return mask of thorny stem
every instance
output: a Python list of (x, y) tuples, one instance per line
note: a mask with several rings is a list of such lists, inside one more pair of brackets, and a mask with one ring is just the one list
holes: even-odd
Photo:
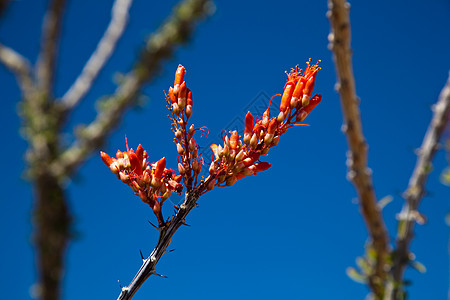
[(129, 286), (123, 288), (117, 300), (127, 300), (132, 298), (133, 296), (142, 285), (151, 275), (156, 274), (155, 266), (166, 251), (170, 243), (173, 236), (180, 226), (181, 227), (185, 223), (185, 219), (191, 210), (196, 207), (198, 198), (199, 198), (204, 187), (205, 182), (201, 182), (196, 188), (189, 193), (186, 193), (184, 202), (178, 209), (177, 213), (173, 216), (172, 220), (168, 221), (165, 225), (159, 228), (159, 236), (158, 241), (154, 249), (148, 258), (144, 259), (143, 264), (131, 282)]
[(387, 276), (385, 268), (386, 259), (389, 252), (389, 240), (385, 224), (380, 210), (377, 204), (376, 196), (373, 187), (371, 172), (367, 165), (368, 148), (363, 134), (360, 113), (358, 106), (359, 100), (356, 95), (355, 82), (353, 74), (351, 57), (352, 51), (350, 46), (351, 34), (349, 14), (350, 5), (344, 0), (328, 0), (329, 10), (327, 14), (331, 25), (331, 32), (329, 36), (330, 48), (332, 50), (335, 63), (338, 80), (337, 89), (340, 95), (342, 109), (344, 117), (344, 124), (343, 128), (348, 142), (349, 148), (347, 162), (349, 168), (348, 177), (353, 183), (359, 196), (361, 212), (367, 226), (373, 247), (377, 254), (374, 273), (369, 279), (369, 285), (374, 294), (379, 298), (383, 296), (383, 283)]
[(417, 210), (421, 200), (425, 194), (425, 186), (428, 176), (431, 171), (432, 160), (438, 148), (439, 141), (449, 121), (450, 105), (450, 73), (446, 84), (440, 93), (438, 101), (433, 108), (434, 114), (427, 131), (419, 151), (415, 168), (409, 182), (408, 187), (404, 194), (405, 202), (403, 207), (399, 215), (399, 223), (396, 241), (396, 248), (394, 252), (394, 260), (391, 272), (394, 281), (388, 285), (385, 300), (395, 299), (399, 299), (402, 292), (401, 284), (403, 280), (403, 274), (410, 260), (409, 246), (414, 236), (413, 230), (418, 214)]

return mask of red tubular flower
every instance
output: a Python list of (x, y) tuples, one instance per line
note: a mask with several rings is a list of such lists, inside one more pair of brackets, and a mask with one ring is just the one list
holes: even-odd
[(168, 92), (169, 98), (171, 102), (171, 104), (177, 103), (177, 99), (174, 94), (174, 89), (171, 87), (169, 87), (169, 91)]
[(250, 111), (248, 111), (245, 117), (245, 121), (244, 136), (244, 143), (248, 145), (250, 142), (252, 135), (253, 128), (253, 124), (254, 120), (253, 121), (253, 116)]
[(190, 118), (192, 115), (192, 108), (193, 104), (192, 93), (188, 88), (187, 99), (187, 103), (185, 113), (187, 118)]
[(310, 102), (307, 106), (303, 108), (303, 112), (304, 110), (308, 115), (321, 101), (322, 95), (317, 95), (317, 94), (312, 97), (314, 98), (311, 98)]
[(185, 68), (180, 64), (179, 65), (175, 74), (174, 87), (173, 91), (175, 95), (178, 95), (179, 89), (181, 84), (184, 80), (184, 76), (186, 72)]
[(284, 112), (289, 108), (290, 102), (295, 86), (295, 84), (291, 82), (288, 82), (285, 87), (284, 92), (282, 96), (280, 107), (280, 111), (283, 112)]
[(143, 148), (141, 144), (139, 144), (136, 150), (136, 154), (139, 161), (142, 161), (144, 158), (144, 152)]
[(133, 152), (130, 151), (129, 156), (130, 163), (131, 165), (131, 169), (139, 176), (143, 174), (143, 171), (141, 165), (142, 165), (140, 160), (139, 160), (137, 155)]
[(298, 102), (302, 97), (303, 95), (303, 91), (306, 80), (304, 77), (301, 77), (298, 81), (295, 87), (294, 91), (292, 95), (291, 104), (291, 108), (293, 108), (297, 106)]
[(156, 164), (154, 176), (157, 178), (161, 178), (166, 165), (166, 161), (164, 156), (163, 158), (160, 159)]
[(264, 171), (271, 167), (271, 164), (267, 162), (260, 162), (249, 167), (254, 173), (255, 176), (258, 172)]
[(272, 118), (269, 124), (267, 131), (268, 134), (274, 134), (277, 127), (277, 120), (276, 118)]
[(113, 162), (113, 160), (107, 153), (100, 151), (100, 155), (103, 162), (109, 167)]
[(187, 96), (187, 87), (185, 82), (183, 80), (183, 82), (180, 86), (178, 94), (178, 105), (180, 109), (182, 109), (186, 106)]
[(238, 146), (239, 142), (239, 135), (237, 131), (233, 131), (230, 138), (230, 148), (234, 150), (236, 150)]

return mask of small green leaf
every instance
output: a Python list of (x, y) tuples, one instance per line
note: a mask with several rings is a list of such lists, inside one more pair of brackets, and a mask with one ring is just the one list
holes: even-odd
[(360, 269), (364, 274), (370, 274), (372, 271), (372, 269), (370, 265), (366, 259), (362, 257), (357, 257), (356, 262), (356, 263)]
[(346, 270), (346, 274), (353, 280), (357, 282), (365, 284), (367, 281), (366, 277), (358, 272), (355, 268), (351, 267), (348, 267)]
[(410, 263), (411, 267), (412, 267), (416, 270), (421, 273), (425, 273), (426, 271), (426, 267), (421, 263), (417, 261), (411, 261)]
[(380, 200), (379, 199), (377, 206), (378, 204), (379, 209), (381, 209), (381, 210), (388, 204), (393, 201), (393, 197), (390, 195), (388, 195), (384, 197)]

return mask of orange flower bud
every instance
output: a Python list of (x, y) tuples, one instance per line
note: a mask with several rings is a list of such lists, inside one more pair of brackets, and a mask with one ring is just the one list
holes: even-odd
[(175, 115), (179, 115), (180, 113), (180, 106), (179, 108), (178, 103), (173, 103), (172, 105), (172, 109)]
[(179, 65), (175, 73), (174, 88), (174, 94), (177, 95), (181, 84), (184, 80), (184, 76), (186, 72), (184, 67), (180, 64)]
[(210, 166), (209, 168), (209, 172), (211, 176), (212, 175), (216, 172), (216, 169), (215, 162), (213, 161)]
[(307, 106), (302, 109), (308, 114), (320, 103), (322, 96), (323, 95), (317, 95), (317, 94), (312, 97), (314, 98), (311, 98), (310, 102)]
[(239, 135), (237, 131), (233, 131), (231, 135), (230, 142), (230, 148), (234, 150), (238, 148), (239, 136)]
[(266, 145), (270, 145), (271, 141), (272, 142), (274, 135), (275, 134), (269, 134), (269, 133), (265, 135), (264, 138), (264, 142)]
[(293, 92), (292, 97), (298, 99), (300, 99), (302, 97), (304, 86), (307, 78), (301, 77), (298, 81)]
[(161, 177), (166, 165), (166, 162), (165, 157), (163, 157), (157, 162), (156, 163), (155, 173), (154, 173), (156, 178), (161, 178)]
[(238, 180), (236, 176), (235, 175), (228, 177), (226, 180), (226, 186), (231, 186)]
[(171, 103), (173, 104), (177, 102), (177, 100), (174, 94), (173, 89), (174, 88), (170, 87), (168, 92)]
[(210, 148), (212, 151), (216, 160), (217, 159), (219, 158), (218, 145), (214, 144), (211, 144)]
[(184, 153), (184, 149), (181, 144), (177, 142), (176, 145), (177, 147), (177, 151), (179, 155), (183, 155)]
[(180, 87), (178, 95), (178, 105), (180, 109), (182, 109), (186, 106), (187, 96), (187, 89), (186, 84), (183, 80), (183, 82)]
[(240, 162), (243, 158), (245, 154), (245, 153), (244, 149), (241, 149), (238, 153), (237, 155), (236, 153), (235, 159), (236, 163)]
[(139, 161), (142, 161), (144, 158), (144, 152), (143, 148), (141, 144), (139, 144), (136, 150), (136, 154)]
[(129, 157), (131, 168), (137, 175), (142, 175), (142, 169), (141, 164), (137, 156), (134, 152), (131, 152), (129, 155)]
[(250, 111), (248, 111), (245, 117), (245, 125), (244, 134), (251, 134), (253, 129), (253, 123), (254, 121), (253, 116)]
[(289, 108), (290, 102), (294, 89), (294, 85), (292, 82), (288, 82), (285, 87), (283, 95), (281, 100), (280, 107), (280, 111), (284, 112), (285, 111)]
[(278, 122), (281, 123), (285, 120), (286, 116), (286, 113), (282, 111), (281, 110), (277, 117)]
[(180, 163), (178, 163), (178, 170), (181, 175), (184, 175), (185, 174), (185, 170), (184, 166)]
[(261, 163), (257, 163), (249, 167), (254, 173), (255, 176), (259, 171), (264, 171), (271, 167), (271, 164), (267, 162), (259, 162)]
[(107, 153), (100, 151), (100, 155), (103, 162), (109, 167), (113, 162), (113, 160)]
[(116, 158), (119, 159), (120, 158), (124, 158), (123, 152), (119, 150), (117, 150), (116, 154)]
[(182, 133), (181, 130), (178, 129), (175, 133), (175, 137), (178, 139), (179, 139), (182, 137)]
[(206, 188), (208, 189), (206, 190), (212, 190), (214, 188), (215, 184), (215, 180), (210, 180), (208, 183)]
[(273, 118), (270, 121), (267, 131), (267, 133), (272, 134), (274, 134), (277, 128), (277, 119)]
[(188, 105), (192, 106), (193, 104), (192, 92), (188, 89), (187, 98), (187, 105)]
[(201, 165), (197, 159), (193, 160), (192, 165), (192, 169), (193, 167), (194, 174), (199, 174), (201, 170)]
[(192, 150), (196, 149), (196, 143), (194, 139), (195, 138), (191, 138), (189, 141), (189, 145), (188, 146), (190, 151), (194, 151)]
[(250, 145), (251, 149), (255, 149), (257, 147), (258, 139), (257, 135), (255, 132), (252, 136), (251, 140), (250, 141)]

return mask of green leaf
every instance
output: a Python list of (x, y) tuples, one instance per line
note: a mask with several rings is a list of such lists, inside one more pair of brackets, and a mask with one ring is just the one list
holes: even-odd
[(417, 261), (411, 261), (410, 263), (411, 267), (412, 267), (416, 270), (421, 273), (425, 273), (426, 271), (426, 267), (421, 263)]
[(380, 200), (379, 199), (377, 206), (378, 204), (379, 209), (381, 209), (381, 210), (388, 204), (393, 201), (393, 197), (390, 195), (388, 195), (384, 197)]
[(365, 284), (367, 281), (366, 277), (358, 272), (355, 268), (351, 267), (348, 267), (346, 270), (346, 274), (353, 280), (357, 282)]

